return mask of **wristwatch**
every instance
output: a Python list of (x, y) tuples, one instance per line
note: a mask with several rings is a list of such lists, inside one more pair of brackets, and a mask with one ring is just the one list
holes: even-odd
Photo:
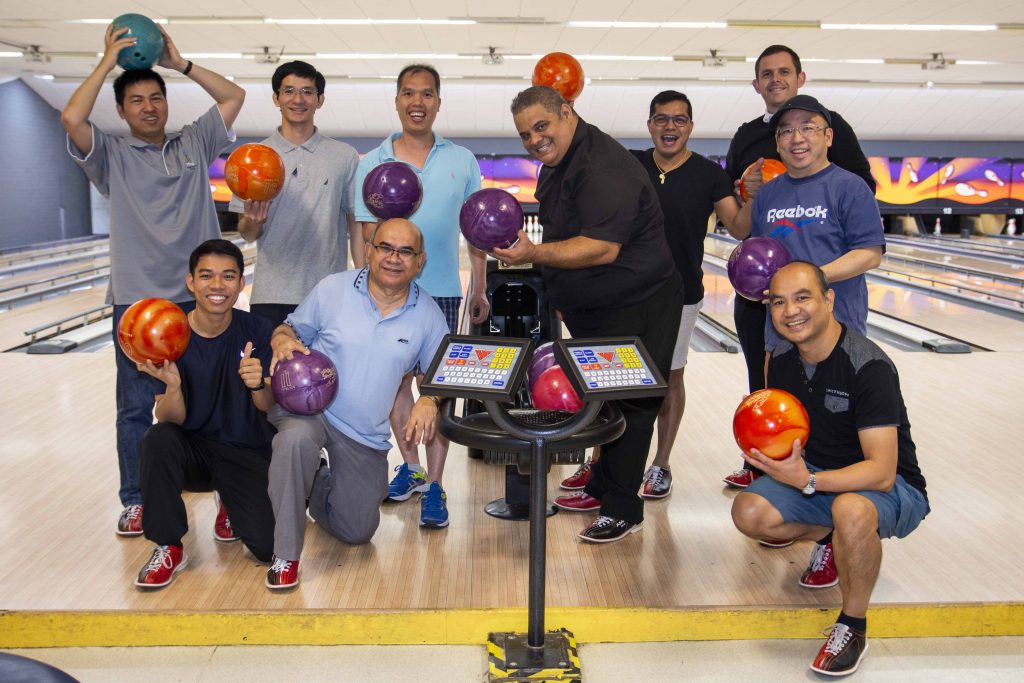
[(261, 377), (261, 379), (260, 383), (257, 387), (248, 389), (252, 392), (256, 392), (262, 390), (267, 386), (266, 383), (265, 378)]
[(808, 496), (815, 494), (816, 490), (816, 477), (814, 472), (809, 472), (809, 480), (805, 487), (801, 491), (803, 495)]

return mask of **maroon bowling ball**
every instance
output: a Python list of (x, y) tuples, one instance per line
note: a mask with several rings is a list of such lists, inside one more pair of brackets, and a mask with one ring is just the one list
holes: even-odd
[(531, 396), (534, 407), (539, 410), (578, 412), (584, 405), (567, 378), (565, 373), (560, 366), (555, 365), (543, 371), (538, 378), (531, 389)]
[(380, 220), (386, 220), (394, 218), (409, 218), (419, 207), (423, 194), (423, 189), (417, 173), (412, 167), (404, 163), (395, 161), (383, 163), (371, 169), (364, 180), (362, 188), (362, 196), (367, 209)]
[(543, 371), (557, 364), (554, 352), (554, 342), (547, 342), (537, 347), (533, 354), (527, 369), (528, 385), (531, 389), (537, 379)]
[(764, 292), (768, 287), (771, 278), (777, 270), (791, 261), (791, 257), (785, 246), (780, 242), (770, 237), (750, 237), (739, 244), (729, 256), (727, 269), (729, 279), (737, 293), (750, 300), (760, 302), (765, 298)]
[(517, 241), (519, 231), (523, 226), (524, 214), (521, 206), (514, 196), (504, 190), (497, 188), (486, 188), (475, 192), (465, 201), (459, 216), (460, 228), (467, 241), (479, 250), (489, 251), (495, 248), (508, 248)]
[(310, 416), (323, 412), (336, 397), (338, 389), (338, 374), (335, 364), (324, 354), (311, 348), (309, 356), (294, 351), (291, 358), (276, 364), (272, 378), (271, 387), (276, 401), (286, 410), (294, 414)]

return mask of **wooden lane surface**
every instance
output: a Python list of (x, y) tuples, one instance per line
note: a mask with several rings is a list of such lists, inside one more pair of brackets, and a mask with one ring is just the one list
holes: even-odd
[[(206, 610), (492, 608), (526, 606), (528, 525), (495, 520), (482, 513), (483, 504), (502, 495), (504, 469), (468, 459), (462, 447), (453, 446), (445, 473), (452, 523), (447, 530), (421, 530), (417, 501), (384, 505), (381, 527), (371, 544), (355, 547), (339, 543), (311, 525), (302, 562), (303, 582), (293, 593), (274, 594), (263, 587), (264, 568), (237, 543), (225, 545), (212, 541), (213, 502), (210, 494), (185, 494), (192, 527), (184, 541), (192, 562), (167, 590), (140, 593), (131, 583), (152, 549), (145, 539), (121, 539), (112, 532), (117, 515), (112, 349), (100, 353), (53, 356), (0, 355), (5, 385), (0, 410), (6, 436), (0, 443), (0, 541), (9, 560), (0, 567), (0, 607), (11, 610)], [(734, 493), (723, 489), (720, 478), (740, 464), (728, 425), (743, 390), (743, 360), (732, 354), (693, 353), (687, 374), (689, 405), (673, 456), (674, 492), (667, 500), (647, 504), (644, 530), (619, 543), (603, 546), (583, 545), (574, 536), (590, 516), (562, 512), (549, 520), (547, 601), (550, 606), (836, 606), (839, 590), (805, 591), (795, 585), (811, 550), (806, 542), (781, 550), (766, 550), (735, 532), (728, 515)], [(1015, 395), (1024, 383), (1024, 353), (954, 355), (895, 354), (934, 511), (909, 539), (884, 543), (885, 560), (874, 598), (877, 604), (1024, 600), (1024, 583), (1018, 578), (1024, 550), (1013, 541), (1019, 494), (999, 476), (1017, 470), (1020, 415)], [(556, 466), (550, 474), (550, 494), (571, 469)]]

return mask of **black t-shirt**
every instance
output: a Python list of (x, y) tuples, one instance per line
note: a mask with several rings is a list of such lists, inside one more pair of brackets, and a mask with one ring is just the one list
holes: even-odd
[(557, 167), (543, 166), (539, 175), (537, 195), (544, 242), (557, 242), (580, 236), (620, 244), (621, 248), (615, 261), (609, 264), (577, 269), (566, 269), (544, 266), (542, 271), (548, 297), (556, 308), (569, 311), (621, 308), (645, 301), (672, 277), (673, 265), (665, 237), (662, 212), (656, 195), (645, 170), (621, 144), (580, 118), (569, 149)]
[[(762, 116), (743, 124), (739, 127), (730, 144), (726, 159), (726, 172), (732, 181), (738, 180), (749, 165), (761, 158), (780, 159), (770, 124), (765, 122)], [(828, 151), (828, 160), (838, 166), (861, 177), (874, 194), (876, 185), (870, 171), (870, 165), (861, 148), (852, 127), (837, 113), (830, 110), (833, 133), (833, 142)]]
[(239, 377), (238, 370), (246, 342), (253, 341), (253, 357), (259, 357), (267, 377), (271, 356), (270, 339), (273, 327), (270, 322), (259, 316), (234, 309), (231, 322), (227, 329), (215, 338), (204, 338), (193, 331), (187, 349), (177, 363), (182, 380), (182, 391), (186, 408), (186, 418), (182, 429), (210, 439), (225, 442), (236, 446), (269, 451), (274, 432), (264, 413), (258, 410), (253, 403), (251, 393)]
[(714, 209), (714, 203), (733, 194), (733, 186), (721, 166), (696, 153), (692, 153), (685, 163), (665, 175), (664, 184), (660, 179), (661, 172), (654, 161), (653, 148), (646, 150), (630, 150), (647, 171), (664, 215), (665, 233), (675, 265), (682, 277), (684, 288), (684, 306), (698, 303), (704, 297), (702, 263), (709, 218)]
[(838, 469), (864, 460), (858, 436), (858, 430), (886, 426), (896, 426), (898, 441), (897, 473), (926, 496), (926, 482), (919, 468), (907, 413), (900, 389), (898, 374), (892, 361), (878, 346), (854, 330), (850, 330), (844, 325), (839, 341), (828, 358), (814, 366), (812, 376), (808, 378), (796, 347), (788, 341), (780, 341), (773, 354), (768, 367), (767, 386), (786, 390), (802, 402), (810, 418), (810, 433), (805, 450), (805, 458), (809, 463), (826, 470)]

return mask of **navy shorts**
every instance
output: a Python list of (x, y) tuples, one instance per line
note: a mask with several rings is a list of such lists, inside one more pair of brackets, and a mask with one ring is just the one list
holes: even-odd
[(448, 324), (450, 334), (458, 334), (459, 311), (462, 299), (461, 297), (433, 297), (435, 301), (440, 308)]
[[(878, 513), (878, 533), (880, 538), (902, 538), (910, 534), (931, 510), (923, 493), (906, 482), (901, 475), (897, 475), (893, 488), (887, 492), (868, 490), (854, 492), (872, 501)], [(745, 491), (756, 494), (764, 498), (779, 511), (786, 523), (798, 523), (833, 528), (832, 504), (838, 493), (818, 492), (810, 496), (803, 495), (799, 489), (777, 482), (766, 475), (755, 480)], [(811, 471), (821, 471), (810, 465)]]

